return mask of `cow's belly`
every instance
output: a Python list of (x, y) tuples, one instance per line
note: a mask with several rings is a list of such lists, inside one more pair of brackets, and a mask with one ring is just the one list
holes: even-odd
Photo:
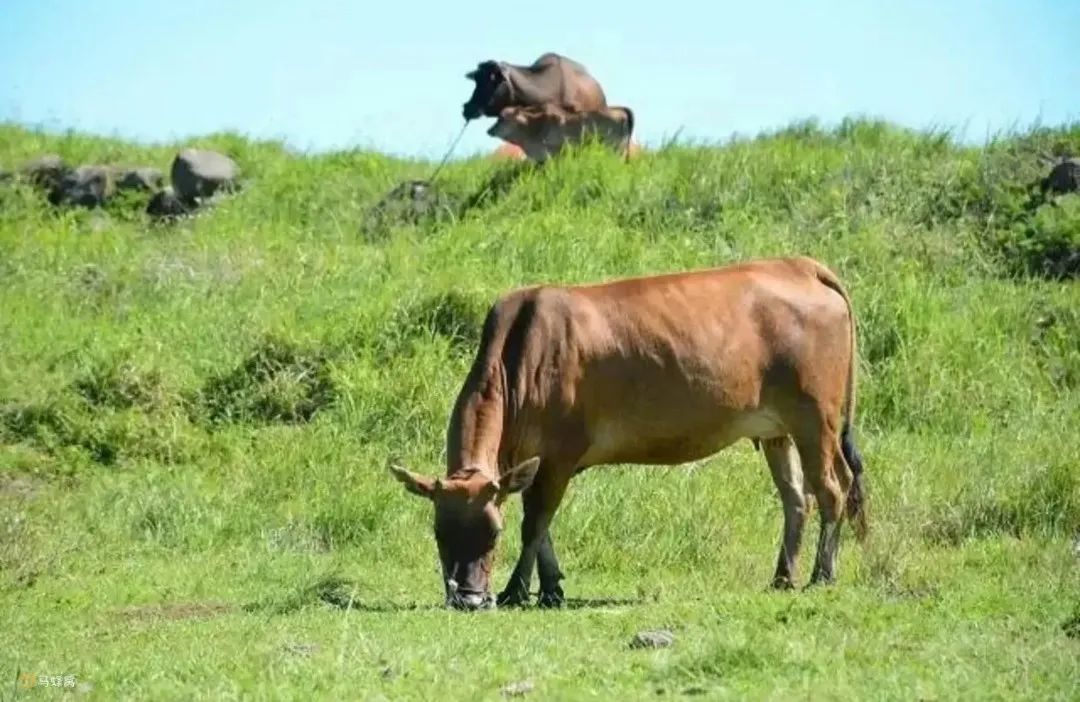
[(645, 418), (622, 415), (594, 421), (588, 431), (589, 447), (579, 463), (583, 466), (617, 463), (633, 463), (659, 465), (673, 465), (706, 458), (741, 439), (764, 439), (786, 435), (788, 431), (774, 411), (765, 408), (751, 411), (722, 411), (711, 417), (701, 417), (691, 422), (674, 422), (659, 418)]

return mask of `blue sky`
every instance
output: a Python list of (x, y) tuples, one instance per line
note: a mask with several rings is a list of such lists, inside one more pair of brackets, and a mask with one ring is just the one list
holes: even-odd
[[(1079, 0), (1006, 0), (876, 3), (870, 0), (744, 2), (595, 0), (574, 2), (491, 0), (473, 3), (414, 0), (272, 2), (248, 0), (1, 0), (0, 5), (0, 119), (58, 130), (69, 128), (152, 141), (173, 140), (224, 129), (285, 140), (297, 149), (374, 148), (404, 156), (440, 157), (462, 125), (460, 109), (472, 89), (463, 74), (487, 58), (527, 64), (546, 51), (558, 51), (585, 64), (602, 83), (610, 102), (634, 108), (639, 140), (654, 145), (681, 128), (682, 137), (702, 141), (749, 135), (813, 116), (829, 124), (849, 114), (882, 117), (912, 127), (953, 126), (974, 142), (1002, 129), (1080, 120)], [(497, 147), (485, 120), (471, 124), (457, 152), (460, 156)]]

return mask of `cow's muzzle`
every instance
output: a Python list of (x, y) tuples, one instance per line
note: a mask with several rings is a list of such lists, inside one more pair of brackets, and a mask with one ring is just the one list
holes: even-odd
[(496, 608), (496, 600), (493, 594), (468, 591), (460, 589), (455, 581), (451, 579), (446, 582), (446, 607), (458, 610), (471, 611)]
[(481, 115), (481, 107), (475, 104), (470, 101), (463, 104), (462, 112), (464, 119), (469, 120), (478, 119)]

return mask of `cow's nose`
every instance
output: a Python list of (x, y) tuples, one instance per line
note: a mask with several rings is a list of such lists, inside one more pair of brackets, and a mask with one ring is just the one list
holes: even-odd
[(458, 603), (460, 608), (468, 610), (475, 610), (484, 608), (488, 601), (488, 598), (480, 594), (468, 593), (470, 594), (458, 595)]
[(470, 611), (474, 611), (478, 609), (495, 609), (495, 598), (490, 595), (479, 595), (472, 592), (467, 595), (458, 595), (457, 601), (454, 607)]
[(484, 609), (493, 609), (496, 605), (494, 596), (476, 593), (459, 593), (449, 594), (446, 599), (446, 607), (466, 611), (474, 611)]

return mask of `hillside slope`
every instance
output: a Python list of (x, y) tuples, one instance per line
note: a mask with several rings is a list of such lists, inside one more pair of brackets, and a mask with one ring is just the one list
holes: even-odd
[[(497, 699), (502, 684), (529, 677), (541, 697), (647, 698), (696, 690), (736, 698), (1076, 698), (1080, 676), (1080, 461), (1080, 195), (1032, 199), (1053, 158), (1080, 153), (1080, 125), (1010, 135), (979, 148), (957, 146), (946, 133), (918, 133), (851, 119), (832, 131), (807, 123), (749, 140), (714, 146), (673, 145), (626, 164), (599, 149), (585, 149), (539, 170), (480, 159), (448, 164), (436, 186), (444, 199), (416, 222), (371, 209), (401, 181), (426, 178), (433, 166), (358, 151), (306, 156), (227, 133), (191, 141), (229, 154), (241, 166), (243, 187), (187, 220), (152, 224), (138, 198), (121, 198), (101, 210), (53, 209), (28, 185), (0, 182), (0, 620), (7, 622), (0, 672), (75, 676), (92, 697), (113, 698), (338, 697), (428, 698), (448, 685), (472, 697)], [(687, 469), (600, 468), (576, 478), (553, 528), (574, 609), (455, 617), (433, 608), (442, 596), (427, 506), (403, 494), (382, 468), (391, 456), (428, 474), (440, 471), (447, 415), (471, 358), (484, 312), (498, 295), (516, 286), (686, 269), (775, 254), (810, 254), (835, 269), (852, 292), (861, 339), (857, 431), (866, 459), (874, 537), (864, 549), (845, 533), (836, 588), (781, 595), (765, 592), (780, 533), (780, 507), (762, 460), (747, 443)], [(12, 169), (39, 153), (60, 153), (68, 162), (168, 166), (179, 145), (143, 146), (81, 135), (51, 135), (0, 125), (0, 166)], [(636, 630), (674, 626), (678, 643), (668, 651), (629, 652), (624, 644)], [(501, 587), (517, 548), (517, 527), (507, 529), (495, 578)], [(812, 528), (800, 562), (805, 580), (816, 539)]]

